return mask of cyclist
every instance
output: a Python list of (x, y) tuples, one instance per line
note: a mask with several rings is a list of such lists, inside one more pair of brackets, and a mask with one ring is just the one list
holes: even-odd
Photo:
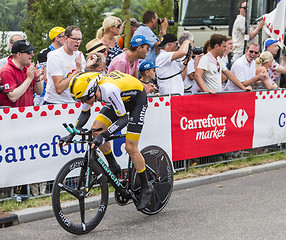
[[(114, 174), (118, 174), (121, 170), (112, 153), (110, 143), (104, 141), (107, 137), (118, 132), (127, 125), (126, 142), (125, 149), (131, 158), (140, 178), (141, 188), (139, 203), (137, 207), (139, 211), (145, 208), (151, 200), (151, 195), (154, 187), (150, 184), (149, 185), (146, 170), (145, 161), (138, 148), (138, 144), (144, 121), (147, 105), (147, 98), (146, 93), (142, 84), (139, 80), (127, 74), (122, 73), (118, 71), (114, 71), (106, 75), (101, 75), (100, 73), (90, 72), (80, 73), (73, 77), (69, 85), (69, 90), (71, 95), (74, 99), (83, 102), (82, 111), (76, 122), (76, 128), (79, 129), (83, 127), (89, 119), (91, 106), (94, 102), (98, 101), (106, 103), (94, 121), (92, 128), (101, 128), (105, 130), (100, 133), (94, 133), (93, 146), (98, 146), (105, 156), (111, 170)], [(66, 145), (73, 139), (74, 133), (60, 139), (60, 145)]]

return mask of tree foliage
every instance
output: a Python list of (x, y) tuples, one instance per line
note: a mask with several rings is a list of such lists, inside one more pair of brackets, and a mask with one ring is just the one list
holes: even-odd
[[(23, 29), (32, 45), (36, 46), (40, 49), (47, 47), (51, 42), (48, 38), (48, 33), (51, 28), (58, 26), (66, 27), (70, 25), (77, 25), (82, 30), (83, 40), (80, 50), (85, 51), (85, 44), (92, 39), (96, 37), (96, 31), (100, 28), (105, 17), (104, 13), (113, 10), (113, 8), (122, 9), (122, 2), (113, 0), (106, 1), (100, 0), (92, 1), (94, 0), (35, 0), (31, 7), (31, 11), (28, 14), (28, 21), (23, 23), (24, 28)], [(122, 14), (118, 17), (122, 18)]]
[(5, 22), (5, 24), (10, 31), (18, 31), (20, 30), (22, 26), (21, 24), (23, 20), (27, 17), (27, 0), (0, 0), (0, 15), (1, 29), (3, 32), (3, 22)]
[[(51, 42), (48, 37), (48, 33), (50, 29), (56, 26), (60, 26), (64, 27), (75, 24), (81, 28), (83, 35), (83, 41), (80, 50), (85, 51), (84, 47), (87, 42), (96, 37), (96, 31), (100, 28), (105, 17), (104, 12), (113, 12), (118, 17), (124, 20), (123, 4), (124, 0), (66, 0), (0, 0), (0, 31), (19, 31), (21, 30), (25, 32), (30, 43), (38, 48), (38, 50), (42, 49), (48, 46)], [(142, 22), (143, 15), (146, 10), (151, 9), (157, 12), (159, 18), (164, 18), (173, 19), (173, 0), (131, 0), (130, 6), (131, 10), (129, 15)], [(173, 27), (169, 26), (167, 32), (176, 34), (177, 30), (177, 24)], [(29, 10), (27, 14), (27, 6), (29, 6)]]

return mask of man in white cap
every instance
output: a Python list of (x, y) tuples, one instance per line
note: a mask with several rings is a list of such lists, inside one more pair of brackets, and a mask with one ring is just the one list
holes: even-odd
[[(286, 57), (284, 54), (283, 59), (281, 65), (274, 59), (272, 65), (268, 70), (269, 77), (272, 84), (275, 83), (278, 85), (278, 79), (281, 73), (282, 74), (286, 74)], [(269, 51), (273, 56), (274, 57), (278, 52), (279, 48), (278, 44), (278, 40), (277, 40), (273, 38), (267, 38), (264, 43), (264, 47), (263, 51)]]

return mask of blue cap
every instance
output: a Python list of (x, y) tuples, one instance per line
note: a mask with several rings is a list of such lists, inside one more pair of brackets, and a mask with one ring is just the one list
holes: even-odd
[(145, 44), (151, 45), (150, 44), (147, 40), (143, 35), (137, 35), (135, 36), (131, 39), (130, 44), (132, 47), (135, 47)]
[(152, 62), (148, 61), (144, 61), (146, 62), (141, 63), (139, 69), (140, 72), (144, 72), (145, 71), (153, 68), (157, 68), (157, 66), (155, 66)]
[(274, 43), (278, 42), (279, 41), (273, 38), (269, 38), (265, 40), (264, 45), (264, 51), (266, 51), (267, 47), (273, 44)]

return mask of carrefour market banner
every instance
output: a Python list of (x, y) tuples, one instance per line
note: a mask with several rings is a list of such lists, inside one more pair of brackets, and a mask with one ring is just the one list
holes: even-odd
[(255, 92), (244, 93), (239, 92), (237, 93), (219, 94), (213, 95), (209, 94), (197, 95), (193, 96), (173, 97), (171, 101), (172, 144), (173, 161), (193, 158), (212, 155), (227, 152), (250, 148), (252, 148), (252, 144), (254, 129), (255, 107)]

